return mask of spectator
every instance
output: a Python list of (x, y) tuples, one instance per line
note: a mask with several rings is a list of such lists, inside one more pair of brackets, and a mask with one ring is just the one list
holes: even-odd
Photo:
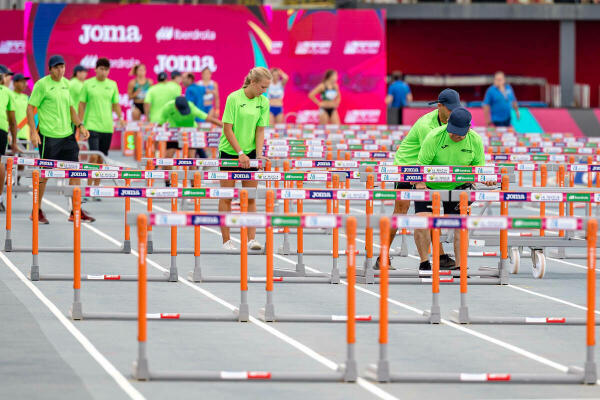
[(146, 78), (146, 68), (144, 64), (138, 64), (131, 70), (130, 74), (135, 76), (128, 84), (128, 98), (133, 101), (132, 120), (137, 121), (141, 119), (141, 116), (145, 114), (144, 103), (148, 91), (153, 83), (152, 79)]
[(408, 103), (413, 101), (412, 93), (408, 84), (403, 81), (403, 75), (401, 71), (394, 71), (392, 75), (393, 82), (388, 89), (388, 94), (385, 99), (386, 105), (391, 106), (392, 109), (396, 109), (397, 115), (397, 124), (402, 125), (403, 123), (403, 109)]
[(486, 122), (488, 126), (505, 127), (511, 126), (511, 106), (515, 111), (518, 120), (520, 117), (520, 113), (514, 91), (510, 85), (506, 83), (505, 76), (502, 71), (497, 71), (494, 77), (494, 85), (489, 87), (486, 92), (483, 102), (483, 109)]
[[(308, 96), (319, 108), (319, 124), (340, 124), (340, 117), (338, 111), (341, 101), (341, 96), (339, 86), (337, 82), (338, 78), (338, 73), (334, 70), (327, 70), (324, 76), (323, 81), (310, 92)], [(315, 96), (320, 93), (320, 100)]]

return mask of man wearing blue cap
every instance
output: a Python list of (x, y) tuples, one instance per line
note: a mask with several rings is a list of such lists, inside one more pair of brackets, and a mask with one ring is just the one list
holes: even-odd
[[(209, 116), (203, 111), (198, 108), (184, 96), (180, 96), (164, 105), (161, 111), (160, 117), (157, 123), (160, 124), (168, 123), (169, 127), (177, 128), (196, 127), (196, 119), (203, 119), (220, 127), (224, 126), (221, 121), (211, 116)], [(179, 148), (178, 142), (174, 141), (175, 142), (167, 142), (167, 157), (173, 157), (176, 149)], [(190, 149), (190, 155), (185, 155), (185, 157), (193, 157), (194, 149)]]
[[(446, 124), (450, 115), (451, 111), (461, 106), (458, 92), (448, 88), (441, 91), (437, 101), (433, 101), (429, 103), (430, 105), (437, 104), (437, 109), (430, 112), (419, 118), (412, 127), (407, 135), (402, 141), (395, 154), (394, 161), (394, 165), (398, 165), (413, 166), (417, 164), (418, 156), (423, 141), (432, 130)], [(394, 214), (406, 214), (410, 206), (410, 200), (396, 200), (394, 210)], [(445, 254), (442, 247), (440, 254), (440, 264), (442, 268), (451, 268), (455, 266), (455, 261)], [(413, 184), (405, 182), (395, 182), (395, 190), (408, 189), (414, 189)], [(390, 249), (397, 231), (396, 229), (390, 229)], [(379, 269), (379, 256), (376, 261), (374, 269)], [(391, 259), (388, 265), (391, 266)]]
[(79, 96), (82, 89), (88, 73), (86, 68), (81, 65), (77, 65), (73, 70), (73, 76), (69, 82), (70, 88), (69, 90), (74, 103), (76, 108), (79, 102)]
[[(6, 86), (0, 84), (0, 156), (5, 155), (8, 141), (8, 132), (10, 129), (12, 140), (12, 149), (16, 156), (17, 149), (17, 136), (15, 116), (15, 106), (13, 94)], [(2, 195), (4, 186), (5, 172), (4, 164), (0, 163), (0, 195)], [(5, 76), (10, 72), (6, 66), (0, 64), (0, 80), (4, 80)], [(0, 211), (5, 211), (5, 207), (2, 201), (0, 199)]]
[[(460, 107), (452, 111), (447, 124), (435, 129), (429, 133), (423, 142), (418, 155), (417, 165), (481, 166), (485, 164), (484, 148), (482, 139), (474, 130), (470, 129), (472, 116), (467, 109)], [(429, 248), (431, 241), (430, 232), (425, 229), (416, 229), (415, 234), (415, 239), (421, 262), (418, 270), (431, 270), (431, 264), (429, 260)], [(457, 182), (421, 182), (416, 184), (416, 189), (449, 190), (462, 190), (472, 188), (470, 183), (464, 184)], [(415, 201), (415, 211), (417, 215), (430, 215), (432, 211), (432, 202)], [(460, 214), (459, 202), (445, 201), (443, 203), (444, 215)], [(460, 266), (459, 240), (459, 235), (454, 235), (454, 247), (456, 262)], [(489, 186), (495, 185), (496, 181), (484, 182)]]
[[(71, 123), (78, 129), (82, 139), (87, 140), (89, 134), (78, 115), (74, 107), (75, 105), (71, 96), (69, 82), (64, 76), (65, 70), (65, 62), (63, 56), (55, 55), (48, 60), (49, 74), (35, 83), (27, 109), (27, 119), (31, 136), (31, 140), (34, 147), (39, 147), (41, 158), (79, 162), (79, 147)], [(40, 179), (39, 202), (41, 206), (47, 179)], [(96, 220), (81, 209), (82, 222), (92, 222)], [(38, 217), (41, 224), (49, 224), (40, 206)], [(39, 123), (39, 133), (36, 127), (34, 116), (36, 107)], [(79, 185), (79, 179), (70, 179), (70, 185)]]

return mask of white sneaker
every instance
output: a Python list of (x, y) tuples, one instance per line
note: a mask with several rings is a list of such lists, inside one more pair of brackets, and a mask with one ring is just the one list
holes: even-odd
[(237, 248), (232, 240), (230, 240), (223, 244), (223, 249), (228, 250), (237, 250)]
[(254, 239), (247, 243), (251, 250), (262, 250), (262, 247), (261, 243)]

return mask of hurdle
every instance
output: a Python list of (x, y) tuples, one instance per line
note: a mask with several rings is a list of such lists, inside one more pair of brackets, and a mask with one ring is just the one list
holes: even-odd
[[(597, 221), (591, 218), (587, 223), (588, 242), (587, 295), (586, 344), (586, 354), (583, 368), (577, 367), (569, 367), (567, 374), (533, 373), (466, 373), (414, 372), (392, 373), (387, 356), (388, 334), (388, 326), (386, 322), (387, 308), (387, 297), (381, 296), (380, 307), (379, 355), (377, 363), (369, 365), (366, 372), (367, 379), (379, 382), (415, 382), (438, 383), (527, 383), (554, 384), (558, 383), (583, 384), (595, 384), (597, 379), (597, 368), (595, 360), (595, 301), (596, 293), (595, 282)], [(474, 225), (468, 221), (474, 221), (485, 222), (481, 217), (461, 217), (462, 221), (461, 226), (461, 236), (466, 237), (466, 228)], [(508, 224), (513, 219), (505, 217), (503, 220)], [(387, 265), (382, 265), (382, 269), (386, 269)], [(466, 267), (466, 263), (462, 263), (464, 267)]]
[[(347, 330), (346, 334), (347, 350), (345, 363), (338, 366), (337, 371), (325, 373), (303, 372), (225, 371), (188, 371), (150, 370), (147, 354), (147, 319), (146, 304), (147, 300), (145, 275), (146, 271), (146, 235), (148, 220), (147, 215), (139, 215), (137, 220), (138, 224), (138, 267), (140, 276), (138, 294), (138, 355), (133, 367), (133, 377), (138, 380), (187, 380), (210, 381), (246, 381), (250, 380), (273, 381), (328, 382), (354, 382), (357, 378), (357, 367), (355, 357), (355, 344), (356, 340), (355, 327), (355, 291), (353, 278), (355, 265), (355, 257), (348, 257), (347, 264), (351, 282), (347, 289)], [(356, 220), (351, 217), (345, 222), (348, 235), (348, 248), (353, 249), (355, 245), (355, 238)], [(245, 230), (248, 226), (242, 226), (242, 237), (247, 239)], [(165, 216), (165, 221), (171, 217)]]

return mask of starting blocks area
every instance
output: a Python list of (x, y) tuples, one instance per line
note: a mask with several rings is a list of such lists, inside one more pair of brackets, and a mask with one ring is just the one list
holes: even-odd
[[(371, 267), (380, 251), (379, 217), (392, 215), (394, 197), (374, 195), (393, 188), (393, 181), (381, 179), (388, 172), (377, 170), (366, 180), (347, 173), (349, 185), (323, 170), (323, 179), (297, 186), (281, 177), (279, 185), (251, 174), (260, 184), (246, 193), (256, 199), (259, 214), (269, 205), (268, 189), (274, 189), (274, 216), (246, 222), (257, 227), (257, 238), (267, 250), (246, 252), (247, 286), (240, 284), (245, 252), (221, 251), (220, 225), (232, 225), (232, 237), (239, 249), (244, 222), (218, 214), (217, 198), (241, 198), (241, 186), (227, 195), (201, 190), (195, 192), (180, 188), (155, 195), (144, 189), (129, 197), (126, 187), (146, 187), (146, 181), (118, 170), (105, 178), (130, 178), (99, 194), (96, 202), (93, 191), (82, 188), (82, 195), (92, 196), (81, 206), (97, 220), (76, 230), (69, 218), (71, 190), (47, 190), (41, 205), (51, 224), (38, 226), (39, 280), (30, 280), (32, 257), (31, 192), (15, 190), (11, 213), (11, 247), (25, 251), (0, 251), (1, 344), (0, 398), (84, 399), (245, 398), (327, 399), (520, 398), (598, 398), (598, 386), (586, 384), (583, 368), (599, 356), (586, 306), (598, 298), (590, 295), (591, 273), (588, 267), (585, 233), (589, 215), (596, 216), (595, 187), (561, 188), (551, 181), (545, 198), (536, 198), (531, 172), (518, 176), (522, 202), (509, 201), (508, 219), (501, 218), (498, 202), (508, 194), (469, 196), (473, 218), (482, 213), (490, 218), (452, 219), (390, 218), (391, 226), (404, 227), (406, 235), (398, 234), (390, 250), (394, 270), (389, 271), (389, 288), (376, 270), (371, 280), (363, 275), (369, 229), (373, 231)], [(471, 230), (466, 285), (459, 285), (459, 273), (440, 273), (440, 279), (417, 272), (419, 260), (411, 233), (416, 227), (461, 227)], [(508, 285), (498, 271), (501, 255), (497, 230), (508, 228)], [(152, 210), (145, 233), (153, 248), (138, 247), (137, 215), (148, 211), (147, 200), (152, 198)], [(315, 188), (334, 192), (332, 211), (341, 214), (332, 220), (326, 216), (326, 201), (310, 195)], [(172, 209), (194, 212), (197, 198), (201, 198), (201, 210), (219, 220), (168, 215)], [(569, 190), (585, 193), (562, 220), (555, 219), (569, 202)], [(138, 251), (147, 252), (147, 279), (138, 281)], [(354, 244), (348, 240), (346, 210), (358, 222)], [(48, 188), (79, 174), (51, 172)], [(296, 212), (298, 200), (305, 215), (318, 214), (324, 218), (290, 218), (282, 214)], [(51, 252), (46, 248), (70, 248), (79, 233), (82, 251)], [(380, 292), (388, 295), (386, 322), (381, 324)], [(443, 229), (440, 238), (447, 253), (453, 254), (452, 238)], [(217, 188), (210, 172), (203, 171), (202, 188)], [(332, 254), (339, 250), (338, 278), (332, 279)], [(469, 324), (458, 323), (467, 295)], [(555, 247), (563, 233), (573, 244), (562, 249)], [(31, 185), (32, 174), (22, 171), (21, 186)], [(376, 224), (365, 226), (365, 213), (373, 213)], [(153, 176), (156, 188), (164, 188), (161, 174)], [(388, 360), (389, 374), (382, 370), (382, 355)], [(71, 279), (78, 263), (82, 279)], [(439, 321), (434, 320), (435, 303), (439, 304)], [(332, 246), (332, 235), (338, 235), (338, 249)], [(480, 171), (498, 178), (501, 171)], [(269, 262), (275, 273), (270, 284)], [(131, 252), (122, 244), (130, 238)], [(136, 168), (131, 159), (118, 159)], [(352, 263), (357, 276), (345, 267)], [(173, 242), (173, 224), (179, 225)], [(304, 276), (297, 276), (302, 261)], [(472, 181), (477, 181), (477, 171), (472, 171)], [(65, 280), (42, 278), (55, 275)], [(348, 322), (351, 307), (355, 316)], [(81, 166), (65, 166), (78, 171)]]

